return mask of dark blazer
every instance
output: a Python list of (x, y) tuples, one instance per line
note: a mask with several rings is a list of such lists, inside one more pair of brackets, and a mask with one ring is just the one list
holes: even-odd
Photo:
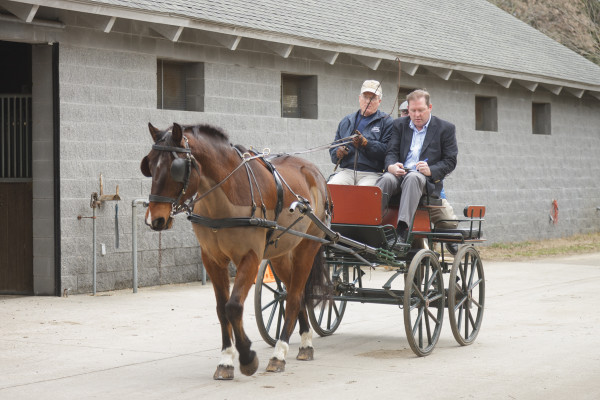
[[(431, 172), (431, 176), (427, 178), (427, 188), (430, 195), (439, 196), (443, 186), (443, 178), (456, 168), (458, 149), (456, 140), (455, 125), (432, 115), (423, 144), (420, 155), (419, 160), (427, 160)], [(413, 131), (410, 127), (410, 117), (401, 117), (394, 121), (392, 129), (392, 136), (387, 147), (385, 161), (385, 171), (387, 171), (388, 166), (397, 162), (404, 163), (409, 152), (412, 140)]]

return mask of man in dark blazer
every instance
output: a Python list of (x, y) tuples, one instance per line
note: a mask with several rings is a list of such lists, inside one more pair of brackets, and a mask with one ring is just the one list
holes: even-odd
[(443, 178), (455, 169), (458, 151), (455, 132), (455, 126), (451, 123), (431, 115), (432, 106), (429, 93), (424, 90), (415, 90), (407, 96), (409, 116), (396, 119), (393, 124), (392, 135), (387, 147), (385, 161), (385, 173), (376, 181), (376, 186), (381, 188), (384, 195), (385, 207), (390, 197), (401, 191), (397, 230), (400, 241), (405, 242), (408, 228), (411, 224), (421, 197), (425, 193), (438, 198), (443, 187)]

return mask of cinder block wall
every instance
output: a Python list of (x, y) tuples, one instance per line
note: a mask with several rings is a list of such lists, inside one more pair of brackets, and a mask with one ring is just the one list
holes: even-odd
[[(448, 196), (456, 211), (461, 213), (466, 204), (486, 204), (487, 208), (485, 235), (490, 243), (532, 240), (570, 236), (579, 233), (600, 232), (600, 213), (596, 210), (600, 203), (600, 186), (596, 183), (595, 172), (600, 170), (600, 162), (597, 154), (600, 147), (600, 102), (589, 95), (579, 98), (565, 92), (557, 96), (540, 87), (533, 93), (515, 83), (508, 89), (484, 80), (479, 86), (466, 82), (437, 82), (432, 89), (434, 109), (437, 115), (456, 123), (459, 148), (459, 162), (455, 171), (446, 181)], [(475, 95), (496, 96), (498, 103), (498, 132), (475, 131)], [(532, 133), (532, 102), (551, 103), (551, 135), (537, 135)], [(557, 200), (559, 211), (558, 221), (554, 224), (550, 219), (553, 200)]]
[[(386, 112), (392, 111), (396, 89), (397, 64), (384, 62), (375, 72), (342, 54), (333, 66), (318, 60), (305, 50), (296, 48), (287, 60), (274, 54), (260, 42), (244, 39), (234, 52), (212, 43), (195, 46), (151, 39), (133, 40), (125, 34), (97, 35), (77, 31), (60, 47), (61, 147), (62, 286), (74, 292), (90, 292), (92, 287), (92, 220), (76, 216), (91, 216), (90, 194), (99, 191), (99, 175), (103, 173), (105, 193), (113, 193), (117, 184), (122, 201), (105, 203), (97, 212), (98, 291), (131, 287), (131, 203), (133, 199), (148, 197), (151, 181), (139, 172), (140, 159), (150, 150), (151, 140), (147, 128), (148, 121), (162, 128), (173, 123), (212, 123), (229, 132), (231, 141), (258, 149), (269, 148), (272, 153), (304, 150), (332, 141), (339, 119), (357, 109), (360, 85), (364, 79), (380, 79), (383, 85), (384, 100), (380, 108)], [(600, 221), (595, 210), (600, 194), (592, 179), (600, 164), (593, 152), (600, 147), (600, 105), (598, 101), (564, 94), (556, 96), (541, 89), (532, 93), (514, 83), (509, 90), (485, 81), (479, 85), (453, 77), (447, 82), (421, 69), (414, 77), (402, 74), (403, 87), (426, 87), (432, 94), (435, 115), (456, 123), (460, 154), (457, 170), (446, 180), (448, 196), (458, 214), (467, 203), (488, 205), (486, 236), (490, 242), (498, 242), (562, 236), (579, 232), (599, 231)], [(182, 216), (176, 218), (174, 229), (158, 234), (143, 225), (142, 207), (137, 208), (139, 282), (141, 286), (198, 280), (201, 272), (200, 251), (188, 221)], [(204, 63), (205, 91), (205, 112), (156, 110), (156, 58)], [(280, 118), (280, 87), (282, 73), (318, 75), (318, 120)], [(475, 95), (498, 96), (498, 132), (475, 131)], [(540, 136), (531, 134), (531, 104), (533, 100), (550, 102), (552, 106), (552, 136)], [(326, 150), (301, 155), (317, 164), (327, 177), (333, 168)], [(558, 225), (548, 224), (552, 198), (558, 200), (560, 212)], [(115, 207), (118, 203), (120, 247), (115, 248)], [(100, 256), (100, 243), (106, 245), (106, 256)]]

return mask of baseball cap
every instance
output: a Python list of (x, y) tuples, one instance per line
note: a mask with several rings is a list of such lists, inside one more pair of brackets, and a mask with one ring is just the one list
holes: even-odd
[(406, 101), (404, 101), (399, 107), (400, 112), (402, 110), (408, 110), (408, 102)]
[(365, 92), (370, 92), (382, 97), (382, 91), (381, 87), (380, 82), (379, 82), (375, 80), (365, 80), (361, 88), (361, 94)]

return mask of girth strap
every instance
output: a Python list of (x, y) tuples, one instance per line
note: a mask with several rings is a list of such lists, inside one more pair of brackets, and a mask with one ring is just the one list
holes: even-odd
[[(283, 187), (281, 178), (279, 173), (273, 164), (264, 157), (258, 160), (263, 162), (265, 166), (271, 173), (273, 175), (276, 186), (277, 194), (277, 201), (275, 209), (275, 213), (274, 220), (277, 220), (283, 208)], [(253, 150), (248, 150), (256, 156), (257, 152)]]
[(283, 187), (281, 178), (279, 173), (276, 169), (272, 163), (263, 158), (263, 161), (267, 167), (273, 175), (275, 181), (277, 192), (277, 201), (275, 209), (275, 213), (274, 220), (277, 220), (283, 208)]

